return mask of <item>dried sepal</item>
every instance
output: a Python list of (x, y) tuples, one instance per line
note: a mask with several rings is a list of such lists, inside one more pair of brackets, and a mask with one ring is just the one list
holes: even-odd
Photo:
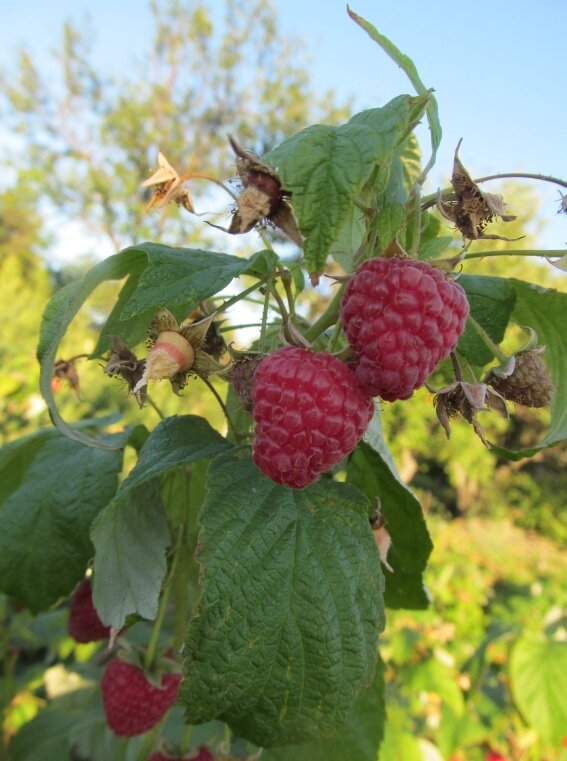
[(130, 392), (136, 399), (140, 407), (144, 406), (147, 396), (147, 383), (139, 383), (143, 377), (146, 363), (144, 359), (138, 359), (132, 350), (118, 337), (114, 337), (111, 351), (107, 358), (107, 362), (103, 369), (106, 374), (112, 377), (121, 377), (126, 383)]
[(567, 194), (564, 194), (560, 192), (560, 196), (559, 207), (557, 213), (558, 214), (567, 214)]
[(228, 232), (232, 234), (243, 234), (262, 224), (270, 224), (278, 228), (300, 248), (303, 244), (303, 240), (289, 202), (290, 193), (282, 188), (279, 178), (275, 170), (261, 162), (258, 156), (241, 148), (233, 138), (229, 137), (230, 143), (236, 155), (236, 167), (243, 189), (237, 200)]
[(462, 381), (457, 381), (452, 384), (435, 391), (434, 404), (437, 416), (446, 433), (448, 439), (450, 436), (450, 419), (460, 415), (473, 426), (475, 432), (486, 446), (491, 448), (477, 419), (477, 413), (486, 410), (493, 410), (508, 419), (508, 411), (505, 400), (501, 394), (486, 383), (469, 383)]
[(190, 193), (183, 185), (184, 178), (180, 176), (176, 170), (171, 166), (163, 154), (159, 151), (158, 156), (158, 168), (151, 177), (144, 181), (140, 186), (144, 188), (152, 188), (153, 195), (145, 211), (148, 211), (154, 207), (161, 208), (170, 202), (174, 202), (188, 211), (194, 214), (194, 210)]
[(517, 217), (505, 213), (505, 205), (501, 195), (482, 192), (478, 185), (474, 182), (458, 157), (458, 152), (461, 141), (459, 141), (454, 156), (453, 171), (451, 181), (454, 191), (455, 199), (444, 200), (439, 192), (437, 200), (437, 206), (441, 214), (459, 229), (464, 238), (471, 240), (486, 239), (497, 239), (509, 241), (518, 240), (521, 238), (508, 238), (498, 235), (485, 233), (485, 228), (496, 216), (505, 221), (513, 221)]

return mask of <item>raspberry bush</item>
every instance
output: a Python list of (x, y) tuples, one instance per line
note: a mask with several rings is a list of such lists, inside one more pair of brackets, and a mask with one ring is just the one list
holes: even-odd
[[(224, 232), (261, 245), (250, 256), (142, 242), (119, 252), (57, 292), (45, 311), (38, 348), (42, 390), (55, 427), (11, 443), (0, 450), (0, 588), (19, 609), (68, 615), (68, 632), (83, 645), (74, 679), (14, 735), (9, 747), (13, 761), (32, 761), (49, 725), (52, 758), (259, 758), (272, 761), (324, 759), (375, 760), (383, 735), (386, 708), (380, 645), (388, 608), (425, 609), (430, 602), (422, 579), (432, 547), (420, 504), (398, 475), (380, 424), (381, 408), (418, 394), (438, 412), (440, 437), (456, 426), (473, 425), (483, 444), (510, 460), (529, 456), (566, 438), (567, 295), (519, 280), (467, 273), (468, 261), (486, 256), (549, 255), (507, 247), (489, 249), (493, 220), (511, 221), (502, 199), (474, 181), (456, 152), (451, 187), (428, 196), (421, 193), (442, 138), (436, 102), (410, 61), (368, 23), (350, 11), (351, 18), (405, 70), (416, 92), (357, 114), (340, 126), (312, 125), (260, 157), (231, 138), (236, 168), (210, 180), (231, 194), (231, 220)], [(116, 417), (70, 422), (59, 409), (61, 351), (73, 321), (93, 291), (105, 281), (122, 281), (121, 289), (89, 358), (101, 365), (100, 384), (120, 384), (138, 424), (123, 426)], [(523, 690), (525, 669), (511, 673), (512, 693), (525, 719), (552, 744), (561, 741), (566, 708), (542, 679)], [(538, 446), (513, 452), (480, 425), (489, 412), (510, 416), (515, 404), (548, 408), (548, 431)], [(180, 175), (160, 152), (156, 174), (139, 182), (155, 193), (149, 207), (175, 203), (192, 214), (191, 173)], [(565, 679), (565, 646), (551, 634), (537, 648), (518, 642), (515, 661), (528, 668), (553, 654), (553, 680)], [(426, 119), (431, 131), (431, 158), (422, 166), (413, 130)], [(191, 390), (204, 388), (216, 410), (203, 415)], [(243, 342), (239, 322), (254, 319), (255, 335)], [(175, 414), (163, 415), (155, 399), (159, 394)], [(80, 372), (78, 351), (72, 353), (76, 389)], [(239, 193), (223, 182), (236, 173)], [(550, 262), (565, 269), (561, 251)]]

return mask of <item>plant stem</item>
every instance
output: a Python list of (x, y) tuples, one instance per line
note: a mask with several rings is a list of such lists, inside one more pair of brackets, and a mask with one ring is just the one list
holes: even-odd
[(486, 257), (511, 256), (539, 257), (546, 258), (553, 258), (557, 257), (561, 258), (567, 254), (567, 250), (525, 250), (512, 249), (508, 250), (501, 250), (489, 251), (469, 253), (464, 257), (464, 261), (471, 259), (478, 259)]
[(180, 547), (184, 537), (185, 529), (184, 522), (179, 528), (175, 546), (173, 553), (173, 559), (169, 575), (163, 590), (156, 619), (152, 631), (144, 659), (144, 666), (145, 670), (150, 671), (154, 663), (157, 646), (171, 591), (173, 578), (176, 570), (180, 554)]
[(208, 387), (215, 397), (221, 408), (226, 418), (228, 426), (231, 428), (235, 436), (238, 436), (238, 432), (233, 420), (232, 420), (227, 407), (225, 403), (218, 392), (212, 384), (208, 379), (203, 377), (202, 379)]
[(305, 340), (312, 342), (318, 337), (329, 327), (335, 324), (339, 316), (340, 310), (340, 306), (344, 285), (341, 285), (335, 294), (324, 313), (311, 326), (304, 334)]
[(270, 296), (272, 289), (273, 277), (271, 274), (267, 279), (267, 284), (262, 313), (260, 337), (259, 338), (259, 351), (264, 353), (266, 346), (265, 348), (268, 313), (270, 304)]
[(165, 419), (165, 415), (164, 414), (159, 407), (153, 400), (149, 395), (146, 398), (147, 403), (153, 408), (160, 418), (161, 420)]
[(509, 358), (492, 340), (488, 334), (476, 320), (469, 314), (468, 321), (473, 327), (485, 345), (498, 360), (502, 363), (507, 362)]
[(249, 294), (259, 289), (259, 288), (273, 277), (272, 272), (257, 281), (256, 283), (235, 296), (230, 298), (219, 306), (216, 311), (219, 314), (225, 311), (229, 308), (243, 299)]

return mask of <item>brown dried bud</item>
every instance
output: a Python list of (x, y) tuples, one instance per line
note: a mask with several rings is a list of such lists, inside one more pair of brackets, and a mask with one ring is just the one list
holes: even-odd
[(506, 399), (515, 403), (534, 408), (548, 407), (552, 401), (555, 389), (553, 382), (542, 358), (545, 347), (520, 352), (515, 355), (515, 366), (513, 372), (504, 378), (494, 374), (490, 379), (491, 385)]
[(139, 384), (143, 377), (145, 368), (145, 360), (139, 360), (129, 347), (120, 339), (116, 337), (113, 340), (113, 347), (108, 357), (107, 362), (104, 368), (104, 372), (111, 377), (121, 377), (126, 383), (130, 391), (136, 398), (140, 407), (145, 403), (147, 392), (147, 384)]
[(460, 142), (455, 150), (453, 172), (451, 181), (455, 196), (455, 200), (443, 200), (439, 194), (437, 203), (438, 209), (444, 217), (454, 224), (468, 240), (485, 239), (517, 240), (493, 234), (485, 234), (484, 229), (495, 217), (499, 217), (504, 221), (514, 221), (516, 217), (505, 213), (503, 200), (500, 195), (482, 192), (479, 187), (472, 179), (458, 157)]

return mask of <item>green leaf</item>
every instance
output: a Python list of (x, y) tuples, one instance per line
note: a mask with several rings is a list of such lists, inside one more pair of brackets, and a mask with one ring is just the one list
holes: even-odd
[(143, 243), (125, 251), (143, 252), (147, 256), (148, 264), (141, 275), (137, 288), (125, 305), (121, 314), (121, 320), (128, 320), (141, 313), (167, 306), (171, 308), (183, 304), (188, 312), (198, 306), (200, 302), (216, 294), (229, 284), (233, 278), (246, 273), (263, 273), (268, 267), (270, 263), (265, 252), (260, 252), (250, 259), (245, 259), (230, 255), (197, 249), (177, 248), (151, 243)]
[(360, 492), (350, 486), (323, 479), (302, 491), (276, 485), (253, 465), (247, 447), (216, 457), (209, 469), (209, 494), (201, 512), (200, 561), (203, 584), (202, 595), (189, 628), (181, 701), (186, 707), (186, 721), (197, 724), (219, 717), (228, 722), (238, 734), (263, 747), (332, 734), (345, 720), (360, 691), (372, 681), (376, 667), (378, 634), (384, 624), (382, 592), (383, 582), (374, 541), (368, 523), (368, 503)]
[(131, 489), (119, 499), (114, 499), (98, 517), (91, 528), (91, 538), (95, 549), (93, 599), (101, 620), (116, 629), (122, 627), (128, 615), (136, 613), (144, 618), (154, 620), (157, 614), (159, 596), (166, 569), (166, 550), (170, 542), (170, 535), (156, 479), (139, 488)]
[(419, 120), (429, 97), (428, 93), (421, 97), (399, 96), (382, 108), (372, 109), (356, 115), (347, 123), (338, 127), (326, 125), (315, 125), (307, 128), (284, 142), (265, 157), (265, 161), (276, 169), (283, 187), (292, 194), (292, 202), (300, 229), (305, 238), (304, 252), (308, 270), (312, 273), (320, 272), (327, 256), (338, 239), (344, 226), (353, 224), (354, 203), (363, 187), (377, 167), (387, 173), (393, 152), (405, 139)]
[(347, 480), (365, 493), (373, 506), (378, 498), (392, 542), (387, 558), (394, 572), (382, 567), (385, 578), (385, 605), (392, 608), (424, 609), (430, 604), (424, 588), (423, 575), (432, 548), (432, 544), (419, 502), (411, 491), (401, 480), (395, 464), (384, 440), (378, 416), (374, 417), (364, 442), (360, 443), (350, 458), (347, 468)]
[[(415, 65), (411, 59), (400, 51), (389, 39), (363, 18), (352, 11), (347, 7), (347, 11), (349, 15), (386, 53), (405, 73), (419, 95), (424, 95), (429, 92), (422, 81)], [(439, 119), (437, 102), (434, 97), (429, 97), (426, 108), (426, 112), (431, 135), (432, 155), (422, 175), (422, 181), (430, 168), (435, 164), (437, 150), (442, 140), (442, 131)]]
[[(465, 290), (470, 307), (470, 314), (487, 333), (494, 342), (498, 344), (502, 341), (507, 326), (516, 303), (516, 292), (509, 280), (503, 278), (472, 275), (460, 275), (458, 282)], [(467, 323), (465, 330), (459, 341), (458, 349), (473, 366), (482, 367), (495, 359), (493, 354), (486, 346), (470, 323)]]
[(550, 429), (537, 447), (512, 453), (508, 450), (498, 449), (499, 453), (517, 459), (523, 456), (530, 456), (542, 449), (553, 445), (567, 438), (567, 385), (565, 381), (567, 377), (567, 294), (555, 290), (542, 288), (516, 279), (511, 279), (507, 281), (514, 289), (517, 299), (511, 319), (520, 326), (528, 326), (536, 330), (540, 344), (547, 346), (544, 356), (544, 360), (551, 374), (556, 390), (551, 409), (551, 422)]
[(43, 316), (37, 353), (41, 368), (40, 375), (40, 388), (48, 407), (51, 418), (60, 431), (70, 438), (92, 447), (108, 448), (112, 445), (85, 435), (76, 427), (71, 427), (60, 416), (53, 394), (51, 383), (58, 347), (69, 326), (84, 302), (101, 283), (108, 280), (120, 280), (132, 272), (136, 272), (144, 260), (144, 252), (136, 249), (127, 249), (119, 254), (108, 258), (87, 272), (82, 279), (69, 284), (55, 293), (47, 306)]
[(510, 660), (511, 689), (514, 700), (527, 722), (536, 729), (543, 739), (559, 744), (567, 734), (567, 702), (565, 698), (565, 686), (567, 682), (567, 642), (552, 640), (534, 636), (525, 636), (518, 639), (513, 648)]
[(155, 619), (161, 586), (166, 569), (165, 552), (170, 540), (164, 509), (159, 493), (158, 478), (178, 467), (212, 457), (230, 447), (229, 443), (209, 425), (207, 421), (197, 416), (189, 415), (171, 417), (161, 421), (142, 446), (137, 463), (120, 487), (114, 499), (100, 515), (92, 529), (91, 536), (95, 549), (93, 597), (101, 620), (119, 630), (129, 614), (136, 613), (145, 618)]
[(61, 597), (69, 594), (83, 576), (93, 551), (89, 538), (89, 530), (93, 521), (115, 493), (122, 464), (122, 452), (116, 448), (124, 444), (124, 436), (111, 437), (112, 448), (107, 450), (86, 448), (55, 431), (42, 432), (7, 445), (0, 451), (0, 588), (35, 613), (48, 608)]
[(378, 751), (384, 732), (385, 715), (384, 692), (384, 664), (379, 660), (379, 670), (372, 685), (359, 696), (344, 726), (328, 740), (320, 739), (308, 743), (269, 749), (262, 754), (263, 761), (347, 761), (376, 761)]

